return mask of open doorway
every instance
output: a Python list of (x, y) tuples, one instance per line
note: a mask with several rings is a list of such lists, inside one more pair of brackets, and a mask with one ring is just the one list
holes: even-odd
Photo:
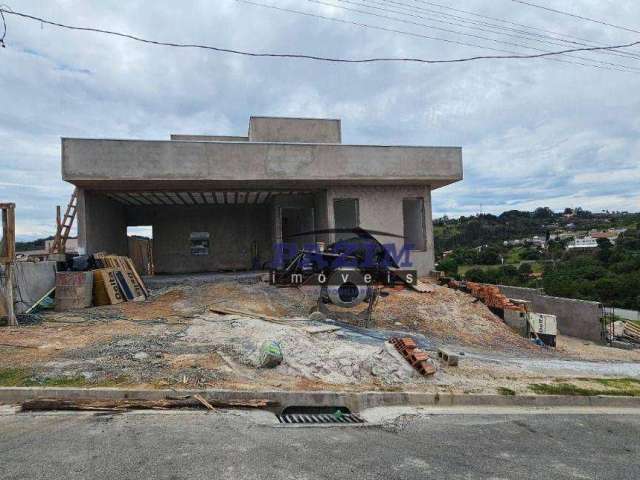
[(314, 230), (314, 209), (307, 207), (286, 207), (281, 209), (282, 239), (284, 243), (288, 243), (295, 244), (298, 249), (303, 249), (305, 245), (309, 245), (315, 242), (315, 234), (297, 236), (299, 233), (310, 232)]
[(131, 226), (127, 227), (128, 256), (132, 259), (136, 269), (143, 276), (154, 275), (153, 248), (153, 228), (150, 224), (149, 226)]
[[(352, 229), (358, 227), (360, 222), (359, 217), (359, 201), (355, 198), (339, 198), (334, 200), (334, 220), (336, 229)], [(348, 232), (337, 232), (335, 236), (336, 241), (342, 241), (352, 238), (355, 234)]]

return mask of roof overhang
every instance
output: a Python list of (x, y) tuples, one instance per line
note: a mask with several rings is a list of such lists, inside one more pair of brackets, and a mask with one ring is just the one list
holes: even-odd
[(235, 189), (264, 187), (317, 188), (333, 185), (426, 185), (437, 188), (462, 179), (462, 155), (460, 147), (430, 147), (287, 143), (164, 141), (84, 139), (62, 138), (62, 178), (79, 187), (104, 190), (143, 190), (152, 188), (158, 190), (229, 188)]

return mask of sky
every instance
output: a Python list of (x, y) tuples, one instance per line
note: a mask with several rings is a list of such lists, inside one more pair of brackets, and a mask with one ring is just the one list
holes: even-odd
[[(62, 181), (60, 170), (60, 137), (168, 139), (170, 134), (246, 134), (249, 115), (342, 118), (343, 143), (454, 146), (463, 147), (464, 181), (433, 191), (434, 216), (454, 216), (547, 206), (556, 210), (579, 206), (592, 210), (640, 211), (640, 46), (628, 50), (639, 58), (595, 52), (572, 54), (583, 58), (495, 60), (433, 65), (403, 63), (353, 64), (320, 63), (303, 60), (251, 58), (207, 51), (153, 46), (96, 33), (68, 31), (6, 14), (6, 48), (0, 48), (0, 201), (17, 203), (17, 236), (24, 240), (54, 234), (55, 205), (66, 205), (73, 187)], [(508, 0), (432, 0), (255, 0), (251, 1), (335, 19), (327, 20), (230, 0), (140, 1), (4, 0), (13, 10), (72, 25), (97, 27), (164, 41), (195, 43), (262, 52), (296, 53), (345, 58), (384, 57), (415, 57), (437, 59), (504, 54), (493, 49), (529, 54), (577, 46), (557, 39), (608, 46), (640, 40), (640, 34), (568, 17)], [(530, 0), (537, 3), (640, 31), (640, 3), (633, 0)], [(499, 19), (493, 20), (447, 9), (441, 5)], [(610, 64), (626, 65), (636, 70), (622, 71)], [(578, 64), (599, 62), (600, 68)]]

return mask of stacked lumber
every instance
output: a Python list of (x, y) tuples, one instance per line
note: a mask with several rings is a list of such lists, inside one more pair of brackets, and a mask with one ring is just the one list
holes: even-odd
[(94, 257), (96, 264), (99, 268), (94, 271), (94, 301), (95, 305), (109, 305), (121, 303), (125, 301), (140, 301), (144, 300), (149, 296), (149, 292), (130, 258), (122, 256), (112, 255), (108, 255), (104, 253), (96, 253)]
[(640, 344), (640, 327), (631, 322), (624, 322), (623, 333), (622, 337), (626, 340), (635, 343)]

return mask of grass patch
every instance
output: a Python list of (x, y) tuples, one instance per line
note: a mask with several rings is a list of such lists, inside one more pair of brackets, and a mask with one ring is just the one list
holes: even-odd
[(532, 384), (528, 386), (534, 393), (544, 395), (594, 396), (601, 395), (624, 396), (640, 396), (640, 381), (628, 378), (612, 379), (602, 379), (580, 378), (576, 381), (596, 383), (606, 388), (593, 387), (588, 385), (581, 386), (570, 383), (542, 384)]
[(505, 387), (499, 387), (498, 386), (497, 391), (500, 395), (511, 396), (515, 396), (516, 394), (517, 393), (513, 390), (509, 388)]
[(74, 376), (70, 377), (66, 376), (57, 377), (37, 378), (34, 371), (28, 369), (14, 368), (0, 369), (0, 386), (7, 387), (27, 387), (31, 386), (50, 387), (114, 387), (125, 384), (131, 383), (128, 377), (123, 376), (95, 381), (89, 380), (82, 376)]
[(31, 372), (27, 369), (11, 368), (0, 369), (0, 386), (26, 386), (26, 382), (28, 382), (31, 376)]

